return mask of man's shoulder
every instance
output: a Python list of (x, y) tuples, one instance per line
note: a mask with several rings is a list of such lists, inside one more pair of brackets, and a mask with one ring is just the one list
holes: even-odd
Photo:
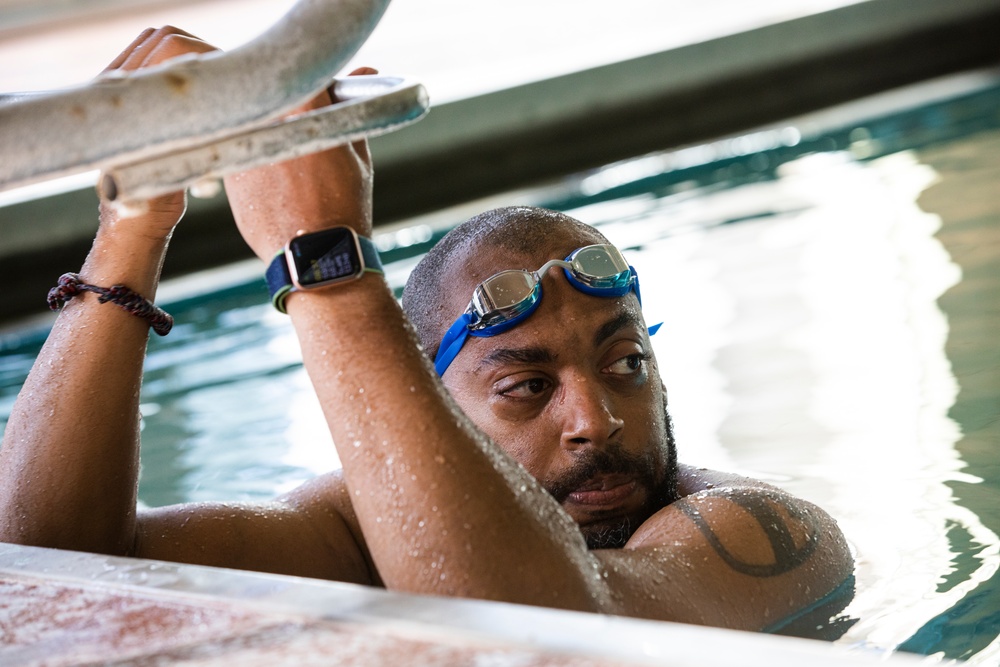
[[(653, 515), (635, 535), (643, 535), (645, 544), (659, 543), (673, 546), (696, 545), (700, 550), (709, 551), (723, 561), (732, 571), (754, 577), (772, 577), (792, 571), (805, 563), (821, 546), (821, 537), (827, 527), (828, 517), (809, 503), (773, 488), (746, 486), (742, 487), (719, 487), (700, 491), (682, 498)], [(678, 545), (679, 535), (689, 538)]]
[(734, 484), (705, 485), (708, 479), (720, 481), (724, 478), (707, 471), (692, 470), (693, 477), (679, 486), (686, 494), (655, 513), (635, 531), (619, 555), (607, 555), (613, 562), (627, 561), (621, 567), (666, 582), (677, 582), (684, 590), (684, 594), (697, 600), (688, 612), (717, 624), (758, 629), (779, 622), (834, 591), (853, 574), (853, 560), (849, 548), (835, 521), (821, 508), (769, 485), (733, 475)]

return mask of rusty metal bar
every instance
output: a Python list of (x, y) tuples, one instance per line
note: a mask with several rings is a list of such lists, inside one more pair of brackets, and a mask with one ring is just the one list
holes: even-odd
[(126, 207), (161, 194), (181, 190), (200, 182), (255, 167), (323, 150), (352, 141), (393, 131), (420, 118), (426, 113), (428, 102), (423, 86), (407, 79), (378, 76), (363, 76), (337, 80), (333, 87), (339, 103), (257, 128), (232, 134), (221, 139), (129, 164), (118, 163), (105, 169), (100, 186), (105, 197)]
[(330, 84), (334, 74), (344, 66), (371, 33), (388, 4), (388, 0), (301, 0), (279, 21), (258, 38), (234, 50), (182, 57), (152, 68), (105, 77), (90, 85), (0, 105), (0, 190), (120, 163), (133, 163), (212, 142), (268, 124), (275, 118), (299, 105)]

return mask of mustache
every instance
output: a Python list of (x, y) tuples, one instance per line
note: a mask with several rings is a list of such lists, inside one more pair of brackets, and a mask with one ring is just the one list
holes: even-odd
[(655, 466), (645, 457), (634, 455), (625, 451), (618, 445), (599, 450), (589, 449), (581, 455), (577, 462), (559, 478), (543, 481), (542, 485), (560, 504), (575, 490), (596, 476), (610, 474), (625, 474), (650, 483), (655, 480)]

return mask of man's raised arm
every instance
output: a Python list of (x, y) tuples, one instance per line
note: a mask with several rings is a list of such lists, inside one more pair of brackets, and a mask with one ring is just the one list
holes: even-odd
[[(85, 291), (66, 302), (13, 407), (0, 450), (0, 540), (15, 543), (253, 569), (370, 583), (372, 579), (359, 544), (338, 509), (350, 512), (339, 476), (327, 476), (319, 493), (306, 488), (263, 506), (204, 504), (160, 508), (136, 515), (139, 462), (139, 397), (149, 322), (110, 303), (100, 303), (96, 294)], [(126, 218), (102, 203), (100, 228), (79, 277), (83, 283), (103, 288), (121, 284), (152, 301), (169, 240), (185, 206), (182, 192), (150, 201), (144, 214)], [(144, 31), (108, 68), (130, 70), (152, 65), (181, 54), (208, 52), (211, 46), (173, 27)]]
[[(46, 546), (124, 553), (131, 549), (135, 533), (136, 482), (138, 473), (139, 390), (150, 323), (109, 303), (101, 304), (96, 293), (84, 292), (66, 302), (13, 407), (0, 453), (0, 539)], [(104, 288), (123, 284), (149, 300), (153, 300), (169, 238), (184, 209), (184, 194), (178, 193), (149, 202), (148, 210), (138, 217), (122, 218), (111, 206), (101, 205), (99, 231), (79, 276), (84, 283)], [(133, 70), (188, 50), (207, 51), (212, 47), (183, 36), (184, 44), (152, 39), (152, 31), (146, 31), (107, 68)]]

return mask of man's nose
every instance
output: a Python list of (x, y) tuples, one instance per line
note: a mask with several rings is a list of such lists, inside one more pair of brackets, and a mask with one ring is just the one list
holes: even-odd
[(588, 447), (602, 448), (615, 439), (625, 423), (617, 414), (614, 402), (608, 391), (595, 380), (581, 376), (576, 376), (563, 383), (560, 405), (563, 411), (562, 443), (564, 447), (571, 450)]

